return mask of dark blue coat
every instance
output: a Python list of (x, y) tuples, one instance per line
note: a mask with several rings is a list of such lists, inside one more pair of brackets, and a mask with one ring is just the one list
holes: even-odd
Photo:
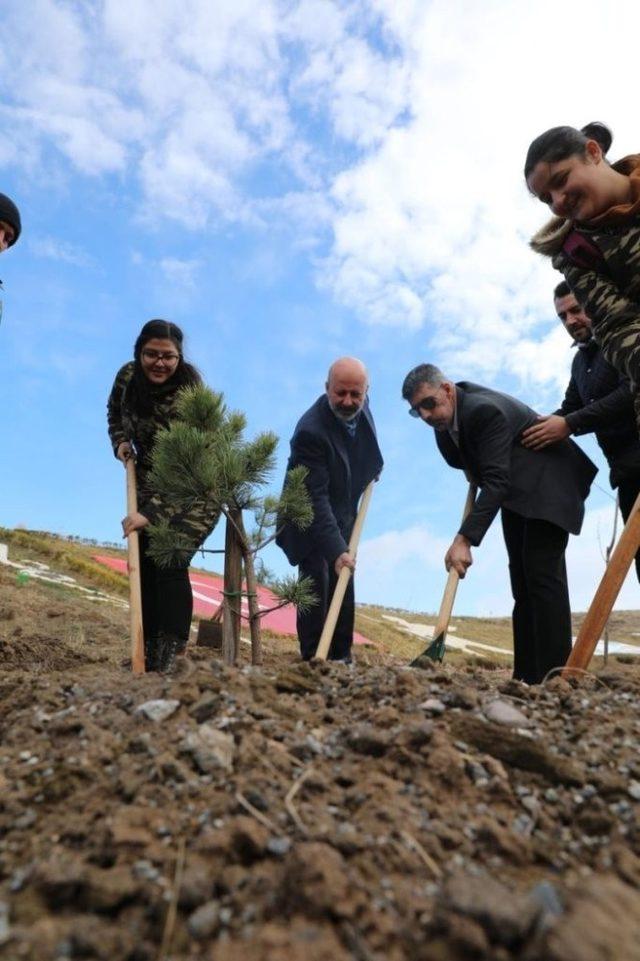
[(480, 490), (472, 511), (462, 525), (459, 532), (467, 537), (472, 545), (479, 545), (499, 509), (504, 507), (524, 517), (546, 520), (573, 534), (579, 533), (584, 515), (584, 504), (597, 468), (573, 441), (566, 439), (536, 452), (523, 447), (520, 440), (523, 431), (537, 421), (537, 414), (525, 404), (510, 396), (469, 382), (461, 382), (456, 385), (459, 448), (447, 431), (436, 431), (436, 439), (440, 452), (449, 465), (464, 470)]
[(286, 471), (303, 464), (308, 470), (306, 484), (312, 501), (314, 516), (311, 526), (303, 531), (287, 523), (276, 538), (276, 543), (282, 548), (291, 564), (296, 565), (313, 553), (322, 555), (329, 564), (348, 549), (348, 542), (355, 519), (359, 499), (368, 483), (379, 475), (383, 462), (377, 440), (374, 422), (366, 400), (358, 427), (358, 480), (354, 481), (348, 446), (351, 442), (345, 427), (332, 412), (324, 393), (299, 420), (291, 440), (291, 451)]
[(579, 436), (593, 431), (609, 465), (611, 486), (615, 488), (622, 481), (640, 477), (640, 442), (636, 425), (632, 395), (628, 383), (617, 370), (606, 361), (598, 344), (592, 339), (586, 346), (578, 348), (572, 364), (571, 377), (561, 406), (555, 413), (565, 417), (572, 434)]

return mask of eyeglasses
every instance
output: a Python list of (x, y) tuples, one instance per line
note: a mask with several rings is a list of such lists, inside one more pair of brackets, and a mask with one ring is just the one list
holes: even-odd
[(420, 410), (429, 411), (433, 411), (438, 404), (438, 401), (435, 395), (422, 398), (416, 405), (410, 407), (408, 412), (410, 416), (416, 418), (420, 417)]
[(173, 352), (163, 352), (151, 349), (143, 349), (140, 354), (144, 360), (150, 363), (161, 361), (168, 364), (173, 364), (180, 360), (180, 355)]

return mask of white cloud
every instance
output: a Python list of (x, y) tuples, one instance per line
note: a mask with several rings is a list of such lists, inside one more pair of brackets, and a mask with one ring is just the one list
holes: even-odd
[[(458, 374), (494, 381), (506, 373), (536, 388), (561, 385), (566, 351), (551, 312), (550, 293), (556, 277), (550, 265), (529, 252), (526, 239), (546, 214), (527, 196), (520, 172), (530, 137), (555, 122), (581, 122), (601, 114), (622, 136), (622, 152), (636, 150), (632, 96), (617, 87), (614, 99), (602, 78), (636, 57), (633, 31), (615, 32), (611, 16), (593, 0), (570, 0), (560, 8), (550, 0), (528, 7), (503, 0), (452, 5), (444, 0), (247, 0), (106, 0), (101, 6), (64, 4), (57, 0), (34, 0), (33, 5), (10, 5), (0, 47), (5, 122), (28, 157), (54, 149), (85, 176), (117, 175), (120, 183), (139, 186), (138, 214), (149, 226), (169, 217), (195, 230), (219, 229), (234, 221), (254, 230), (285, 222), (299, 245), (313, 249), (318, 283), (370, 325), (426, 332), (434, 359)], [(599, 70), (581, 70), (579, 82), (559, 84), (558, 70), (540, 66), (554, 61), (553, 36), (570, 36), (572, 49), (589, 49), (597, 36)], [(617, 17), (636, 11), (630, 0), (622, 0)], [(6, 146), (0, 153), (0, 164), (16, 161)]]
[(195, 286), (196, 278), (196, 273), (200, 265), (200, 261), (196, 260), (185, 260), (177, 258), (171, 258), (167, 257), (160, 260), (160, 268), (168, 280), (172, 283), (182, 287), (191, 288)]
[(60, 261), (78, 267), (86, 267), (93, 266), (96, 261), (85, 251), (76, 245), (51, 237), (30, 238), (30, 247), (38, 257)]
[[(525, 240), (545, 218), (545, 209), (527, 196), (521, 173), (526, 147), (535, 134), (557, 122), (581, 123), (599, 114), (632, 133), (632, 105), (620, 110), (625, 94), (617, 90), (614, 106), (602, 80), (608, 66), (600, 61), (597, 72), (581, 71), (579, 83), (567, 83), (558, 97), (558, 70), (540, 66), (555, 56), (549, 23), (555, 36), (572, 36), (572, 49), (589, 49), (595, 36), (610, 31), (608, 14), (598, 5), (571, 2), (560, 8), (546, 0), (529, 8), (502, 0), (453, 6), (443, 0), (427, 4), (379, 0), (374, 4), (401, 50), (405, 119), (401, 128), (388, 125), (379, 143), (335, 177), (332, 193), (336, 206), (333, 244), (321, 278), (339, 300), (357, 310), (366, 322), (414, 330), (424, 325), (438, 361), (465, 374), (495, 379), (505, 372), (525, 381), (561, 383), (564, 353), (551, 311), (550, 293), (558, 278), (548, 263), (530, 253)], [(617, 63), (633, 61), (634, 38), (628, 33), (610, 55)], [(397, 89), (389, 89), (388, 104), (401, 113)], [(368, 80), (375, 86), (377, 75), (371, 64)]]

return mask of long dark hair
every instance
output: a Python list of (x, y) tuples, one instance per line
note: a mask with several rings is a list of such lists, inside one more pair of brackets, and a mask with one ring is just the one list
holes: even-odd
[[(185, 360), (183, 354), (183, 332), (176, 324), (162, 319), (152, 319), (144, 325), (134, 344), (134, 371), (126, 392), (126, 402), (139, 414), (147, 415), (152, 413), (154, 400), (159, 394), (169, 393), (184, 387), (201, 383), (201, 377), (197, 369)], [(173, 343), (179, 356), (179, 360), (175, 370), (163, 385), (153, 385), (146, 376), (142, 367), (141, 354), (145, 345), (152, 339), (168, 339)]]
[(552, 163), (560, 161), (574, 155), (584, 155), (586, 146), (588, 140), (595, 140), (600, 146), (605, 156), (610, 147), (613, 139), (612, 132), (602, 122), (591, 122), (579, 130), (569, 126), (560, 126), (549, 129), (531, 142), (525, 159), (524, 176), (526, 181), (535, 167), (539, 162)]

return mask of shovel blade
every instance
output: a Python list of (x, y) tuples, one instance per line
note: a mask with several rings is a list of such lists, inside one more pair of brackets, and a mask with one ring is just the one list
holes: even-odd
[(422, 667), (425, 659), (435, 662), (442, 662), (445, 651), (445, 632), (441, 631), (433, 640), (430, 644), (420, 655), (410, 662), (409, 666), (414, 667)]
[(205, 620), (201, 620), (198, 625), (198, 629), (196, 642), (197, 646), (201, 646), (213, 649), (218, 651), (222, 651), (222, 625), (219, 621)]

